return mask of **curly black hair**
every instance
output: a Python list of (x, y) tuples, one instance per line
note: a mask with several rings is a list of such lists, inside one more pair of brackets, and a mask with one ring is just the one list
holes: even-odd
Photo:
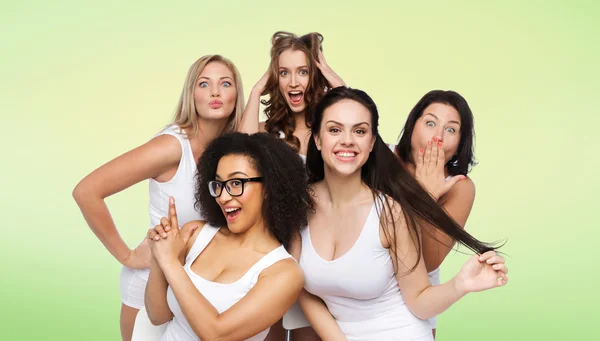
[(283, 141), (272, 136), (267, 133), (258, 133), (251, 135), (240, 133), (228, 133), (217, 138), (210, 143), (198, 161), (196, 180), (195, 207), (203, 216), (208, 223), (214, 226), (227, 226), (226, 220), (219, 205), (209, 192), (207, 183), (215, 179), (218, 164), (221, 158), (228, 155), (243, 155), (249, 157), (263, 179), (263, 196), (262, 213), (267, 229), (284, 247), (288, 248), (293, 233), (307, 224), (308, 211), (313, 208), (313, 202), (308, 185), (306, 172), (303, 162), (297, 153)]

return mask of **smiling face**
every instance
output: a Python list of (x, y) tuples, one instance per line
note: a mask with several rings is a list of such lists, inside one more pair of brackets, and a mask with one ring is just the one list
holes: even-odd
[(413, 156), (413, 160), (416, 160), (420, 148), (427, 148), (428, 142), (435, 137), (441, 141), (446, 163), (456, 154), (459, 146), (461, 133), (461, 119), (457, 110), (452, 106), (441, 103), (433, 103), (426, 107), (421, 116), (416, 122), (413, 131), (411, 139), (411, 152)]
[(361, 168), (367, 161), (375, 143), (375, 137), (372, 131), (372, 121), (371, 114), (365, 106), (353, 100), (349, 100), (345, 99), (335, 103), (324, 110), (320, 131), (314, 137), (317, 148), (321, 153), (326, 169), (342, 175), (347, 176), (360, 172)]
[(304, 51), (288, 49), (280, 54), (278, 62), (278, 78), (279, 90), (286, 101), (290, 109), (295, 113), (300, 113), (304, 111), (306, 107), (305, 93), (309, 83), (309, 69), (307, 57)]
[[(253, 226), (262, 223), (263, 219), (262, 213), (263, 191), (263, 185), (259, 182), (248, 182), (244, 183), (235, 180), (228, 183), (233, 188), (243, 187), (243, 193), (238, 196), (232, 196), (224, 187), (219, 197), (215, 198), (221, 209), (227, 221), (227, 225), (230, 231), (234, 233), (241, 233), (246, 231)], [(242, 179), (260, 177), (259, 173), (248, 156), (242, 155), (231, 154), (222, 157), (219, 161), (216, 173), (215, 180), (222, 181), (226, 181), (232, 179)]]
[(237, 93), (234, 75), (232, 71), (225, 64), (218, 62), (210, 62), (205, 66), (196, 82), (194, 93), (194, 103), (196, 111), (200, 119), (209, 120), (227, 120), (234, 110), (236, 103)]

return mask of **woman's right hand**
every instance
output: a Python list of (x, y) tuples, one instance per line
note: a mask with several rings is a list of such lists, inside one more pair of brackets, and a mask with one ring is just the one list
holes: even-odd
[(134, 249), (130, 250), (129, 254), (127, 258), (121, 262), (125, 266), (134, 269), (145, 269), (150, 268), (151, 256), (150, 248), (147, 239), (143, 239), (145, 240)]
[(433, 198), (437, 201), (453, 187), (457, 182), (466, 178), (464, 175), (456, 175), (447, 180), (445, 174), (445, 158), (441, 140), (440, 142), (435, 136), (432, 140), (428, 141), (428, 145), (426, 149), (420, 148), (417, 158), (416, 163), (415, 177), (424, 189), (428, 191)]

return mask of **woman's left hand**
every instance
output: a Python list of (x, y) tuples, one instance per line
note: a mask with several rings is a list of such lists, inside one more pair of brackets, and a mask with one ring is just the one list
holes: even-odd
[(457, 289), (464, 294), (472, 292), (476, 292), (506, 285), (508, 281), (507, 273), (508, 269), (506, 266), (504, 257), (498, 255), (493, 251), (488, 251), (481, 255), (475, 255), (468, 260), (463, 266), (458, 274), (454, 279), (457, 285)]

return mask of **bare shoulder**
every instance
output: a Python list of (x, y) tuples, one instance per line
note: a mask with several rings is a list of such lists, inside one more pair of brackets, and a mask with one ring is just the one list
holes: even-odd
[(178, 139), (174, 136), (169, 134), (163, 134), (153, 138), (145, 144), (140, 147), (146, 149), (157, 157), (170, 162), (177, 162), (181, 159), (182, 153), (182, 148), (181, 144)]
[(400, 204), (391, 197), (386, 195), (386, 196), (382, 197), (381, 201), (383, 205), (382, 212), (382, 217), (386, 223), (392, 222), (404, 222), (404, 217), (402, 207)]
[(302, 287), (304, 283), (304, 276), (302, 270), (297, 262), (292, 258), (287, 258), (279, 261), (262, 271), (260, 277), (259, 275), (259, 280), (269, 278), (276, 280), (278, 282), (283, 281), (290, 284), (296, 284)]
[(388, 196), (384, 196), (385, 200), (381, 200), (383, 206), (380, 215), (380, 230), (381, 228), (380, 238), (381, 242), (384, 247), (389, 248), (395, 238), (396, 242), (399, 240), (403, 240), (410, 237), (410, 234), (408, 230), (402, 206), (392, 198)]

